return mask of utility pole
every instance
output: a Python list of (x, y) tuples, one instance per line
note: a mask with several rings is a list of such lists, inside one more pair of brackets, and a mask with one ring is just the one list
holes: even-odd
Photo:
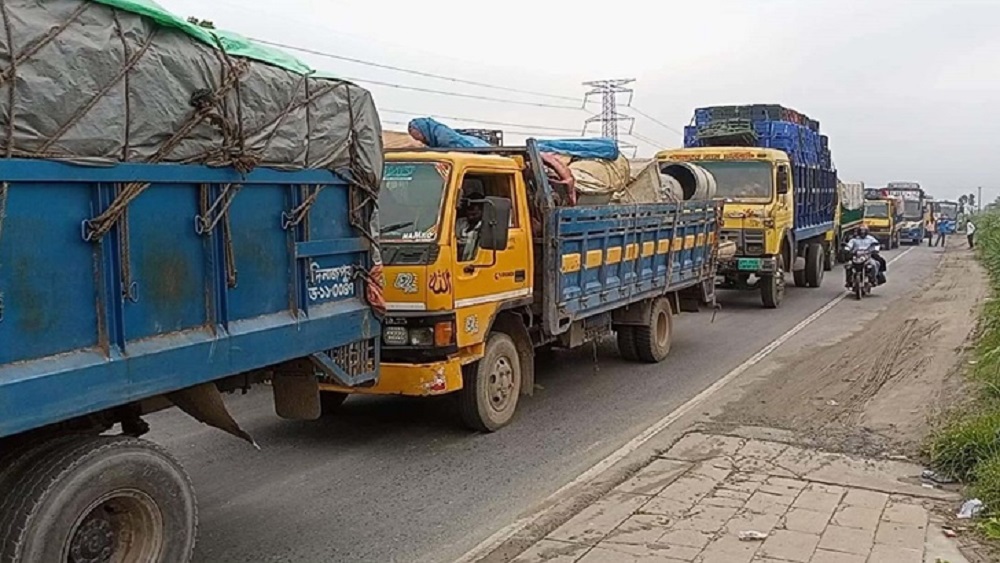
[(982, 211), (982, 188), (980, 185), (978, 188), (977, 205), (977, 209), (980, 214)]
[[(588, 126), (593, 123), (600, 123), (603, 136), (619, 141), (619, 121), (628, 123), (627, 130), (623, 134), (630, 135), (634, 127), (635, 118), (619, 113), (617, 109), (618, 96), (624, 94), (628, 95), (627, 107), (631, 105), (634, 91), (626, 86), (636, 80), (631, 79), (613, 79), (584, 82), (583, 85), (592, 88), (584, 95), (584, 108), (591, 97), (597, 95), (601, 95), (602, 108), (601, 112), (585, 120), (583, 131), (584, 135)], [(634, 147), (634, 145), (619, 142), (620, 146)]]

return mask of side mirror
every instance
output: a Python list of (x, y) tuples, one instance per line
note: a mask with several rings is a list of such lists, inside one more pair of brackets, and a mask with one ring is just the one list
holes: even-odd
[(779, 167), (777, 175), (777, 192), (780, 196), (789, 193), (789, 186), (788, 167)]
[(479, 239), (480, 249), (496, 251), (506, 250), (508, 243), (511, 213), (511, 201), (505, 198), (495, 197), (487, 197), (483, 200), (483, 216)]

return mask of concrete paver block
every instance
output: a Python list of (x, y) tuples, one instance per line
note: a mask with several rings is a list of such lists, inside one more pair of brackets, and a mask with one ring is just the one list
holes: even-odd
[(785, 496), (772, 494), (761, 491), (757, 491), (747, 502), (745, 506), (746, 510), (757, 513), (775, 513), (780, 515), (785, 513), (795, 500), (796, 496)]
[(761, 514), (746, 512), (735, 517), (725, 524), (725, 529), (726, 533), (737, 538), (740, 532), (752, 531), (764, 533), (769, 533), (775, 529), (780, 520), (780, 516), (775, 514)]
[(581, 563), (687, 563), (683, 560), (670, 558), (652, 553), (636, 554), (624, 553), (609, 546), (602, 546), (594, 548), (578, 561)]
[(688, 547), (700, 549), (704, 549), (712, 539), (713, 534), (687, 529), (672, 529), (663, 534), (656, 543), (658, 544)]
[(883, 545), (876, 545), (872, 551), (868, 561), (872, 563), (923, 563), (923, 549), (908, 549)]
[(820, 549), (816, 551), (810, 563), (867, 563), (868, 559), (867, 555), (862, 555), (839, 552), (829, 551)]
[(895, 547), (911, 549), (923, 549), (926, 538), (927, 527), (916, 526), (891, 522), (881, 522), (876, 533), (875, 539), (876, 543)]
[(832, 524), (844, 527), (871, 530), (875, 530), (878, 526), (880, 519), (881, 513), (880, 509), (862, 507), (861, 506), (841, 505), (834, 514), (831, 521)]
[(823, 533), (818, 547), (826, 550), (857, 554), (868, 556), (874, 543), (874, 531), (830, 525)]
[[(919, 477), (922, 470), (920, 466), (901, 462), (885, 460), (856, 460), (843, 455), (838, 457), (820, 468), (805, 475), (806, 479), (845, 486), (927, 498), (950, 499), (956, 498), (956, 494), (940, 489), (930, 489), (922, 487), (919, 483)], [(900, 477), (912, 477), (912, 482), (902, 481)]]
[(751, 561), (761, 546), (761, 542), (751, 542), (741, 541), (734, 535), (724, 535), (712, 541), (701, 554), (698, 563), (747, 563)]
[(667, 531), (673, 520), (665, 516), (637, 514), (631, 516), (620, 525), (606, 535), (603, 541), (607, 542), (637, 544), (645, 544), (655, 541)]
[(574, 543), (595, 544), (606, 535), (626, 520), (645, 503), (650, 499), (646, 496), (612, 492), (585, 509), (548, 535), (549, 539), (560, 540)]
[(904, 501), (893, 500), (889, 502), (884, 511), (882, 516), (882, 520), (896, 523), (909, 524), (914, 526), (925, 527), (928, 522), (928, 512), (922, 505)]
[(573, 563), (589, 550), (591, 546), (544, 539), (535, 544), (512, 561), (512, 563)]
[(699, 461), (717, 457), (733, 456), (745, 444), (743, 439), (726, 436), (697, 433), (690, 433), (683, 437), (661, 457), (686, 461)]
[(797, 508), (793, 508), (786, 513), (784, 520), (784, 527), (789, 530), (817, 534), (821, 534), (830, 522), (831, 517), (829, 513), (825, 512), (818, 512), (806, 509)]
[(820, 540), (820, 535), (786, 530), (775, 530), (763, 543), (760, 552), (763, 556), (802, 563), (808, 563)]
[(809, 488), (807, 488), (796, 498), (792, 505), (794, 507), (832, 514), (839, 505), (843, 494), (837, 494)]
[(693, 463), (674, 460), (656, 459), (629, 479), (617, 486), (614, 491), (633, 494), (656, 495), (691, 468)]
[(643, 545), (625, 544), (617, 544), (610, 542), (600, 542), (597, 547), (620, 555), (620, 560), (628, 561), (630, 557), (638, 557), (641, 562), (643, 557), (652, 557), (657, 559), (651, 559), (647, 561), (667, 561), (671, 562), (678, 561), (690, 562), (695, 560), (699, 553), (700, 549), (680, 546), (673, 546), (660, 543), (651, 543)]
[(881, 511), (886, 505), (889, 498), (888, 494), (879, 492), (860, 489), (850, 489), (843, 500), (843, 504), (853, 506), (876, 509)]

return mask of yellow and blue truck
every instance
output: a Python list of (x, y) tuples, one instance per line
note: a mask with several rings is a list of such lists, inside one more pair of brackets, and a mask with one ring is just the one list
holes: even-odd
[(865, 223), (869, 227), (870, 233), (879, 240), (884, 249), (896, 249), (900, 244), (900, 231), (902, 220), (902, 213), (903, 203), (901, 199), (884, 194), (875, 190), (866, 197), (864, 209)]
[[(644, 362), (664, 361), (671, 347), (674, 314), (713, 302), (721, 203), (715, 200), (619, 205), (561, 206), (546, 175), (536, 141), (529, 139), (525, 146), (388, 152), (380, 199), (382, 256), (385, 264), (387, 315), (383, 320), (380, 380), (368, 388), (324, 385), (326, 407), (334, 408), (351, 393), (414, 396), (456, 395), (463, 422), (472, 429), (490, 433), (510, 423), (520, 396), (534, 391), (534, 350), (543, 347), (574, 348), (614, 334), (623, 358)], [(479, 206), (482, 218), (474, 241), (467, 237), (473, 208)]]
[(661, 162), (680, 161), (695, 163), (713, 174), (717, 186), (716, 195), (725, 200), (721, 238), (737, 243), (736, 257), (719, 262), (718, 268), (723, 287), (733, 289), (758, 289), (765, 308), (778, 308), (784, 299), (786, 273), (791, 270), (796, 287), (820, 288), (826, 269), (832, 267), (832, 237), (835, 233), (838, 192), (837, 171), (833, 168), (827, 138), (818, 134), (819, 124), (792, 110), (778, 105), (700, 107), (695, 112), (695, 124), (685, 129), (685, 148), (658, 152), (656, 159)]

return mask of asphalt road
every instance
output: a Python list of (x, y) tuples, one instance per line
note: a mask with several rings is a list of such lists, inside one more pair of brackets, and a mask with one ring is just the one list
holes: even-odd
[[(150, 438), (170, 448), (191, 474), (201, 506), (196, 562), (265, 561), (452, 561), (725, 374), (842, 292), (842, 272), (838, 267), (819, 290), (789, 287), (783, 307), (772, 311), (762, 310), (757, 293), (720, 292), (721, 311), (682, 315), (675, 319), (675, 336), (671, 356), (659, 366), (621, 362), (610, 342), (595, 352), (590, 348), (558, 354), (538, 367), (536, 395), (523, 401), (512, 425), (490, 436), (466, 432), (459, 424), (451, 399), (351, 398), (336, 418), (313, 422), (287, 422), (274, 416), (268, 388), (228, 400), (234, 415), (261, 445), (262, 451), (171, 411), (152, 416)], [(889, 273), (895, 292), (915, 283), (919, 277), (905, 275), (908, 270), (925, 274), (935, 257), (925, 245), (904, 256)]]

